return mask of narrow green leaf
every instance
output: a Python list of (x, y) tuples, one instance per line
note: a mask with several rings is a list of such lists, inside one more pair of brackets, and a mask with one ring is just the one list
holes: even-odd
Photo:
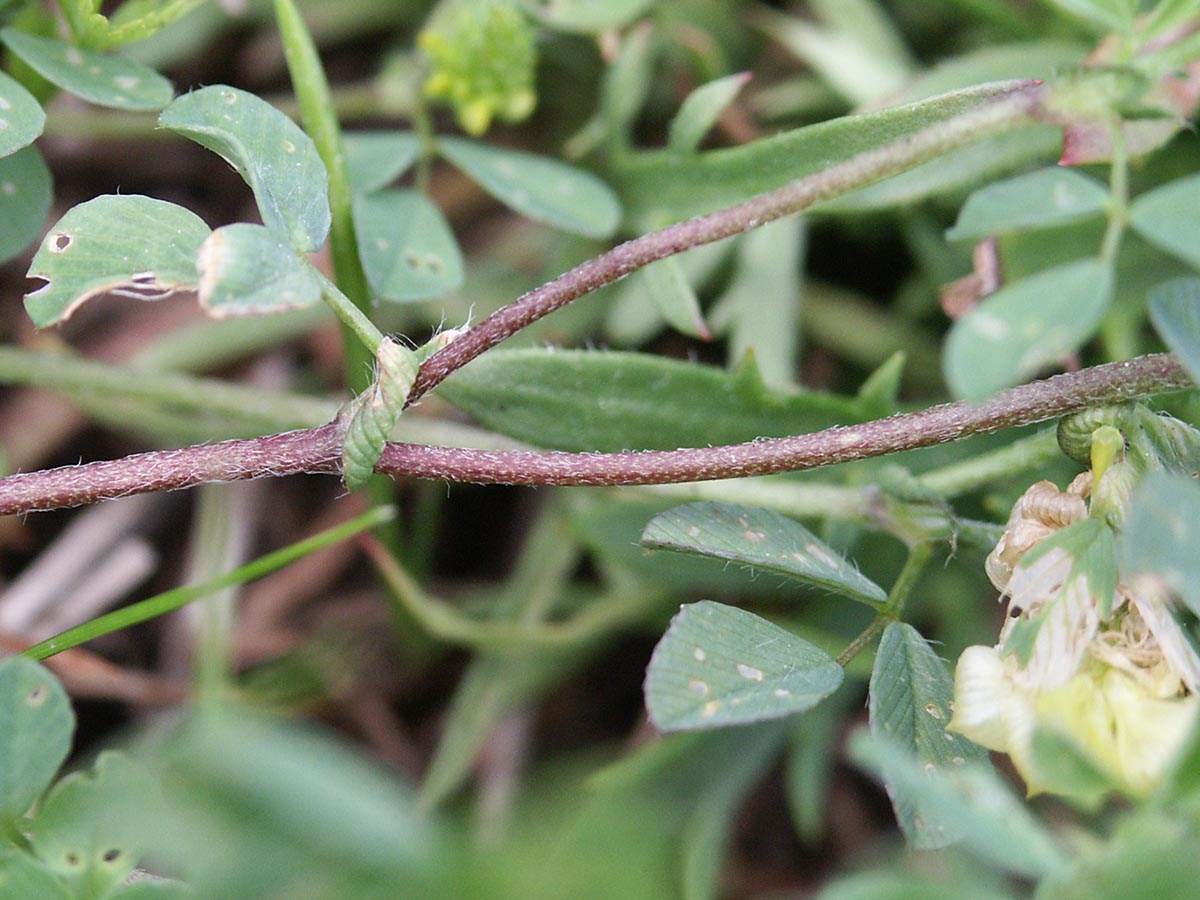
[(978, 240), (1000, 231), (1022, 228), (1038, 228), (1061, 224), (1104, 213), (1108, 202), (1108, 191), (1102, 182), (1069, 168), (1052, 167), (988, 185), (972, 193), (961, 210), (955, 224), (946, 234), (948, 240)]
[(8, 262), (23, 252), (42, 232), (53, 198), (51, 174), (40, 152), (34, 147), (27, 147), (0, 159), (0, 263)]
[(1195, 267), (1200, 268), (1200, 217), (1196, 214), (1200, 206), (1200, 174), (1177, 179), (1139, 196), (1134, 201), (1130, 210), (1130, 221), (1135, 230), (1154, 245)]
[(925, 765), (901, 745), (882, 734), (872, 734), (861, 728), (849, 740), (849, 755), (853, 761), (919, 804), (921, 809), (934, 816), (948, 832), (956, 834), (962, 846), (1003, 871), (1036, 878), (1047, 876), (1064, 869), (1067, 861), (1054, 838), (1031, 812), (1029, 808), (993, 770), (970, 763), (942, 773), (942, 777), (930, 778)]
[(171, 102), (174, 92), (170, 82), (153, 70), (131, 60), (83, 49), (54, 39), (38, 36), (16, 28), (7, 28), (0, 32), (0, 37), (13, 53), (40, 75), (62, 89), (96, 105), (129, 110), (153, 111), (161, 109)]
[(253, 94), (232, 87), (217, 85), (197, 90), (176, 99), (159, 117), (159, 125), (191, 139), (218, 154), (239, 172), (253, 191), (265, 225), (283, 236), (297, 251), (310, 252), (319, 248), (325, 240), (331, 221), (326, 170), (311, 139), (287, 116)]
[(722, 559), (759, 570), (782, 575), (827, 589), (875, 607), (886, 601), (886, 592), (800, 524), (774, 511), (721, 502), (697, 502), (674, 508), (654, 517), (646, 526), (641, 539), (642, 546)]
[(769, 390), (751, 360), (734, 372), (647, 354), (593, 351), (528, 349), (489, 352), (458, 372), (438, 388), (440, 395), (494, 430), (526, 442), (563, 450), (671, 449), (742, 442), (759, 438), (803, 433), (863, 420), (857, 400), (817, 392)]
[(615, 166), (612, 180), (625, 208), (626, 221), (639, 228), (653, 227), (736, 203), (751, 195), (766, 192), (861, 153), (918, 132), (954, 116), (994, 103), (1011, 86), (993, 84), (959, 91), (905, 105), (819, 123), (735, 147), (710, 151), (683, 158), (670, 150), (646, 151), (631, 155)]
[[(871, 678), (869, 701), (871, 734), (884, 736), (901, 747), (922, 766), (930, 778), (970, 763), (990, 768), (986, 751), (966, 738), (945, 730), (952, 713), (954, 685), (946, 666), (916, 629), (906, 623), (893, 622), (885, 630), (879, 645)], [(884, 778), (901, 828), (912, 846), (926, 849), (943, 847), (955, 842), (960, 836), (932, 810), (924, 809), (919, 799), (894, 788), (884, 768)]]
[(1122, 571), (1126, 573), (1147, 573), (1163, 582), (1184, 601), (1194, 614), (1200, 615), (1200, 555), (1195, 552), (1200, 543), (1200, 522), (1195, 514), (1200, 507), (1200, 485), (1186, 476), (1152, 472), (1142, 480), (1135, 492), (1118, 548)]
[(589, 237), (602, 238), (613, 234), (620, 220), (620, 206), (614, 194), (605, 183), (592, 174), (550, 158), (486, 145), (463, 139), (445, 137), (438, 140), (439, 153), (462, 170), (494, 197), (518, 213), (569, 232)]
[(521, 5), (532, 15), (548, 27), (560, 31), (585, 34), (596, 34), (628, 25), (652, 7), (658, 0), (568, 0), (521, 0)]
[(1182, 278), (1160, 284), (1151, 290), (1148, 297), (1150, 318), (1159, 334), (1170, 349), (1177, 355), (1194, 382), (1200, 384), (1200, 278)]
[(0, 123), (0, 157), (5, 157), (31, 144), (44, 130), (45, 114), (40, 104), (22, 85), (6, 73), (0, 72)]
[(0, 851), (0, 896), (16, 898), (37, 898), (37, 900), (76, 900), (76, 896), (54, 873), (47, 865), (24, 852), (13, 850)]
[(131, 803), (152, 810), (155, 798), (149, 775), (124, 754), (108, 751), (98, 757), (93, 774), (76, 772), (59, 781), (45, 798), (33, 823), (31, 839), (35, 852), (73, 888), (76, 896), (101, 896), (128, 876), (138, 864), (143, 851), (136, 835), (126, 822), (110, 813), (112, 809)]
[(69, 752), (75, 723), (68, 698), (60, 683), (43, 667), (23, 657), (10, 657), (0, 662), (0, 761), (0, 818), (9, 822), (23, 815), (48, 786)]
[(688, 280), (685, 272), (676, 257), (670, 257), (645, 267), (634, 273), (630, 280), (648, 297), (663, 319), (680, 333), (706, 340), (711, 339), (711, 334), (704, 320), (696, 294)]
[(199, 5), (203, 0), (126, 0), (108, 19), (108, 29), (103, 42), (103, 46), (114, 46), (146, 40)]
[(750, 79), (750, 73), (742, 72), (711, 81), (697, 88), (689, 94), (672, 120), (669, 127), (668, 148), (682, 155), (696, 151), (704, 137)]
[(402, 131), (382, 132), (346, 132), (342, 136), (350, 182), (355, 193), (371, 192), (386, 186), (406, 172), (419, 156), (421, 144), (415, 133)]
[(704, 601), (683, 606), (656, 647), (647, 671), (645, 692), (650, 718), (660, 730), (670, 731), (725, 727), (787, 716), (806, 711), (834, 692), (843, 680), (843, 669), (820, 649), (754, 614), (718, 603)]
[(27, 277), (44, 279), (48, 283), (25, 296), (26, 309), (37, 328), (63, 321), (86, 301), (109, 292), (134, 299), (158, 300), (197, 285), (196, 255), (210, 232), (206, 224), (193, 213), (175, 204), (139, 195), (103, 195), (72, 208), (50, 230), (33, 259)]
[(461, 285), (464, 272), (461, 252), (449, 225), (440, 211), (424, 193), (415, 190), (397, 189), (357, 195), (354, 202), (354, 222), (360, 258), (372, 290), (384, 299), (398, 302), (437, 299)]
[(196, 264), (199, 272), (198, 295), (201, 306), (213, 317), (260, 314), (311, 306), (319, 302), (322, 295), (322, 286), (318, 274), (277, 233), (263, 226), (245, 223), (236, 223), (213, 231), (199, 250)]
[(1101, 260), (1087, 259), (1050, 269), (1003, 287), (952, 326), (944, 351), (944, 373), (952, 393), (960, 399), (977, 399), (1026, 379), (1075, 350), (1093, 333), (1108, 307), (1115, 283), (1112, 268)]

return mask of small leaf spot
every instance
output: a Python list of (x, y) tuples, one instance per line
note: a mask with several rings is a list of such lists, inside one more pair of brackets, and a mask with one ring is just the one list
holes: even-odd
[(67, 865), (71, 867), (75, 867), (79, 866), (81, 861), (79, 855), (73, 852), (68, 852), (64, 855), (64, 859)]
[(101, 75), (103, 70), (100, 66), (96, 65), (91, 65), (88, 69), (90, 75), (97, 76)]
[(701, 529), (697, 526), (693, 525), (688, 529), (687, 533), (689, 537), (694, 539), (699, 538), (701, 534)]
[(285, 139), (283, 142), (283, 148), (285, 152), (291, 154), (295, 152), (296, 148), (294, 144), (290, 141)]
[(0, 130), (6, 130), (9, 126), (8, 121), (4, 119), (0, 119)]
[(222, 98), (227, 105), (234, 105), (237, 101), (237, 96), (232, 92), (225, 91), (227, 92), (222, 92)]
[(36, 708), (41, 706), (45, 701), (49, 693), (45, 684), (41, 684), (32, 690), (27, 697), (27, 704), (31, 707)]
[(924, 709), (932, 718), (940, 720), (944, 717), (940, 709), (935, 703), (930, 702), (930, 703), (925, 704)]
[(935, 776), (937, 773), (937, 766), (931, 762), (926, 762), (923, 767), (926, 776), (931, 777)]
[(73, 65), (82, 65), (84, 62), (84, 55), (76, 48), (71, 48), (67, 51), (66, 58), (68, 62)]
[(375, 239), (375, 244), (378, 249), (382, 252), (386, 252), (389, 247), (388, 241), (381, 237)]
[(689, 691), (700, 696), (707, 696), (710, 689), (707, 683), (698, 679), (690, 679), (688, 685)]
[(10, 110), (12, 106), (11, 102), (4, 97), (0, 96), (0, 110)]
[(103, 862), (108, 863), (114, 862), (121, 857), (122, 851), (117, 848), (111, 848), (104, 852), (101, 858)]
[(835, 569), (841, 569), (841, 562), (831, 556), (816, 544), (809, 544), (805, 549), (810, 557), (825, 565)]
[(701, 647), (697, 646), (693, 650), (693, 658), (699, 662), (705, 662), (707, 659), (707, 655)]
[(16, 194), (17, 188), (13, 182), (9, 181), (4, 181), (0, 188), (6, 196), (12, 196)]
[(140, 86), (141, 80), (139, 77), (130, 75), (117, 75), (114, 80), (116, 85), (120, 88), (127, 91), (133, 91)]
[(965, 765), (965, 759), (961, 756), (954, 756), (951, 761), (953, 765), (960, 766)]
[(706, 718), (714, 716), (720, 708), (720, 703), (714, 700), (706, 703), (702, 708), (701, 715)]
[(782, 688), (776, 688), (773, 692), (774, 696), (779, 698), (783, 698), (791, 696), (791, 692), (789, 690)]
[(72, 245), (73, 241), (72, 235), (65, 233), (58, 233), (50, 236), (48, 243), (48, 248), (51, 253), (63, 253)]
[(743, 538), (748, 542), (753, 544), (762, 542), (767, 537), (765, 532), (752, 530), (747, 529), (743, 534)]
[(744, 678), (757, 682), (763, 681), (764, 677), (763, 671), (755, 667), (750, 666), (743, 663), (738, 663), (736, 669), (739, 675)]

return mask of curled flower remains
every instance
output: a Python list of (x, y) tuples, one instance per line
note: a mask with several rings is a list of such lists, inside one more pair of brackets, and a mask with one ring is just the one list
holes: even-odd
[(1114, 787), (1136, 796), (1150, 791), (1166, 771), (1200, 715), (1200, 659), (1165, 584), (1150, 575), (1123, 580), (1116, 569), (1115, 536), (1137, 473), (1113, 452), (1111, 440), (1093, 444), (1092, 470), (1077, 476), (1064, 492), (1046, 480), (1030, 486), (1014, 507), (1003, 536), (987, 559), (986, 573), (1008, 604), (1008, 615), (996, 647), (970, 646), (958, 660), (955, 681), (955, 712), (948, 727), (989, 749), (1008, 754), (1032, 794), (1044, 792), (1072, 794), (1072, 787), (1060, 783), (1035, 749), (1035, 733), (1045, 730), (1064, 740)]

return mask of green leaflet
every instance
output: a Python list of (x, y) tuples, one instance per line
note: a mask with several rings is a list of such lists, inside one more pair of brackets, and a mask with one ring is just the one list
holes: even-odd
[(357, 193), (371, 192), (383, 188), (402, 175), (416, 160), (420, 153), (420, 141), (415, 133), (403, 131), (383, 132), (344, 132), (343, 143), (349, 177), (353, 190)]
[(1085, 259), (1050, 269), (1012, 283), (995, 292), (952, 326), (944, 350), (944, 371), (948, 385), (956, 398), (975, 400), (1022, 381), (1076, 349), (1093, 333), (1109, 305), (1114, 286), (1114, 274), (1111, 265), (1096, 259)]
[(491, 351), (460, 370), (437, 389), (441, 396), (496, 431), (527, 442), (556, 449), (614, 451), (640, 449), (667, 449), (736, 443), (767, 437), (801, 434), (866, 418), (858, 400), (818, 392), (770, 390), (764, 385), (753, 360), (746, 360), (735, 372), (646, 354), (598, 351), (525, 349)]
[(715, 728), (784, 717), (808, 710), (839, 688), (844, 675), (842, 667), (814, 645), (749, 612), (707, 600), (682, 607), (653, 653), (645, 682), (646, 703), (652, 722), (663, 731)]
[(877, 609), (886, 599), (886, 592), (862, 574), (851, 564), (800, 524), (774, 511), (720, 502), (698, 502), (677, 507), (655, 516), (646, 526), (641, 539), (642, 547), (670, 550), (731, 561), (758, 570), (782, 575), (842, 594)]
[(43, 131), (45, 119), (44, 111), (36, 99), (18, 81), (0, 71), (0, 123), (0, 157), (6, 157), (31, 144)]
[(1195, 213), (1200, 206), (1200, 175), (1193, 175), (1172, 181), (1136, 198), (1130, 209), (1130, 222), (1136, 231), (1156, 246), (1200, 269), (1200, 217)]
[(300, 252), (316, 251), (324, 241), (331, 223), (326, 170), (311, 139), (291, 119), (255, 95), (229, 86), (216, 85), (194, 91), (177, 98), (160, 116), (159, 125), (183, 135), (218, 154), (239, 172), (253, 191), (265, 224)]
[(953, 227), (945, 234), (948, 240), (981, 239), (997, 232), (1011, 229), (1048, 227), (1102, 214), (1107, 206), (1109, 192), (1103, 183), (1072, 169), (1052, 167), (991, 184), (976, 191), (967, 199)]
[(41, 233), (53, 199), (52, 175), (37, 147), (27, 147), (0, 159), (0, 263), (9, 261), (22, 253)]
[(46, 669), (25, 657), (13, 656), (0, 662), (0, 760), (0, 820), (9, 823), (25, 814), (50, 783), (69, 752), (75, 724), (69, 700), (61, 685)]
[(1182, 278), (1157, 285), (1149, 294), (1149, 309), (1151, 321), (1166, 344), (1177, 356), (1194, 381), (1200, 384), (1200, 278)]
[(750, 73), (744, 72), (716, 79), (698, 87), (689, 94), (672, 120), (669, 127), (668, 147), (677, 153), (688, 154), (696, 151), (704, 137), (750, 79)]
[(353, 215), (360, 259), (372, 290), (383, 299), (400, 302), (437, 299), (459, 286), (463, 279), (463, 262), (461, 252), (449, 225), (440, 211), (424, 193), (409, 189), (389, 189), (355, 197)]
[(199, 302), (206, 312), (216, 317), (268, 313), (311, 306), (319, 302), (323, 293), (319, 277), (309, 264), (303, 259), (274, 232), (262, 226), (248, 223), (236, 223), (215, 230), (203, 244), (197, 256)]
[(5, 28), (0, 36), (9, 49), (43, 77), (64, 90), (96, 105), (122, 109), (151, 111), (161, 109), (172, 101), (174, 90), (170, 82), (153, 70), (134, 61), (81, 48), (60, 41), (31, 34), (16, 28)]
[[(869, 708), (871, 734), (884, 736), (902, 746), (932, 775), (969, 763), (990, 769), (986, 750), (966, 739), (945, 730), (952, 713), (953, 681), (946, 665), (912, 626), (899, 621), (889, 624), (880, 641), (870, 682)], [(901, 828), (913, 847), (927, 849), (948, 846), (959, 836), (952, 827), (938, 818), (935, 811), (923, 807), (920, 799), (893, 787), (884, 766), (883, 775)]]

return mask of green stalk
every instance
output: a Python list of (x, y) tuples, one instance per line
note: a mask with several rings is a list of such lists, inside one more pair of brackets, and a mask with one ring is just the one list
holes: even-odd
[(262, 557), (216, 578), (198, 584), (179, 587), (107, 614), (60, 633), (25, 650), (24, 655), (36, 660), (42, 660), (96, 638), (163, 615), (227, 587), (244, 584), (265, 576), (300, 558), (373, 528), (395, 517), (395, 510), (391, 507), (375, 507), (362, 515)]
[[(288, 68), (300, 109), (303, 124), (314, 143), (328, 173), (331, 214), (330, 247), (337, 293), (324, 292), (326, 301), (331, 303), (343, 322), (343, 341), (347, 387), (356, 395), (367, 389), (373, 381), (375, 353), (382, 336), (370, 322), (372, 294), (359, 258), (353, 222), (353, 197), (340, 127), (329, 84), (312, 37), (293, 0), (275, 0), (274, 5)], [(390, 504), (396, 498), (392, 480), (376, 476), (368, 480), (365, 490), (374, 505)], [(394, 551), (403, 544), (399, 523), (393, 520), (380, 535)], [(350, 300), (346, 307), (335, 305), (339, 296)], [(348, 306), (354, 306), (357, 317), (349, 312)]]

